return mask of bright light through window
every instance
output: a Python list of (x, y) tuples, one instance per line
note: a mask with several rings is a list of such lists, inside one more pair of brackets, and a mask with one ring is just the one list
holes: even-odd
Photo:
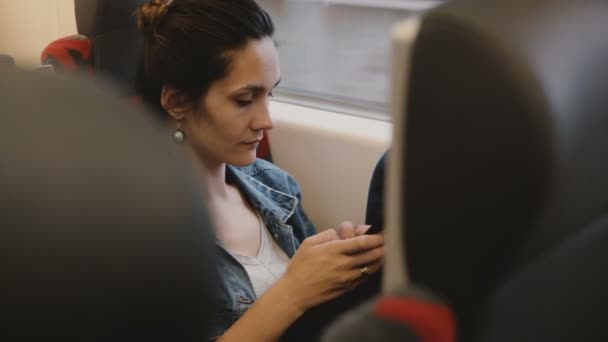
[(260, 4), (269, 12), (276, 24), (276, 39), (278, 43), (282, 69), (282, 82), (277, 92), (279, 100), (360, 115), (388, 119), (388, 107), (390, 51), (390, 30), (393, 25), (421, 9), (427, 8), (436, 1), (420, 0), (259, 0)]

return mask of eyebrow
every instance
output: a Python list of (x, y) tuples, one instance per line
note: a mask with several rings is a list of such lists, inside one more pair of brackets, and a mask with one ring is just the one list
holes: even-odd
[[(266, 89), (262, 86), (256, 85), (247, 85), (249, 86), (242, 87), (235, 91), (235, 93), (238, 92), (246, 90), (246, 91), (255, 92), (260, 92), (265, 90)], [(282, 79), (279, 79), (273, 87), (272, 89), (273, 89), (279, 85)]]

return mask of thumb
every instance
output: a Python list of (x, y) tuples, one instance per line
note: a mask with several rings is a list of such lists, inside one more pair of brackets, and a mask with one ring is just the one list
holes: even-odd
[(358, 225), (355, 229), (355, 235), (357, 236), (365, 234), (367, 231), (371, 226), (372, 225)]
[(347, 239), (351, 238), (355, 236), (355, 228), (353, 223), (349, 221), (345, 221), (340, 224), (338, 228), (338, 235), (340, 239)]

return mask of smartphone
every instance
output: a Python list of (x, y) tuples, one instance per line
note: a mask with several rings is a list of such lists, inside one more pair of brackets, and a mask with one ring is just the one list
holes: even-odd
[(367, 235), (373, 234), (377, 234), (382, 232), (382, 227), (378, 226), (372, 226), (364, 233)]

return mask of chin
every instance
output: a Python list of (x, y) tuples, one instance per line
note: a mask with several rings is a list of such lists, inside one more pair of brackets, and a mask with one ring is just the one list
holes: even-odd
[(231, 157), (227, 162), (228, 164), (239, 167), (243, 167), (248, 166), (254, 163), (257, 157), (255, 151), (252, 153), (243, 154), (237, 155), (231, 156)]

